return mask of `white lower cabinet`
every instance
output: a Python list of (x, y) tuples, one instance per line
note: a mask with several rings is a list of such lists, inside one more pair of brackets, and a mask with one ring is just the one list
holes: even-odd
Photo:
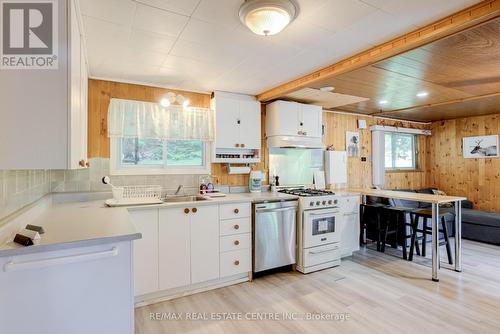
[(220, 258), (220, 276), (225, 277), (247, 272), (251, 271), (250, 253), (249, 249), (244, 249), (240, 250), (232, 251), (221, 253)]
[[(142, 235), (142, 239), (134, 243), (134, 260), (135, 296), (144, 296), (140, 298), (158, 297), (158, 295), (169, 295), (168, 290), (174, 289), (188, 291), (190, 287), (222, 278), (251, 271), (251, 213), (247, 208), (250, 204), (234, 206), (244, 216), (239, 218), (220, 220), (220, 208), (224, 205), (201, 205), (197, 206), (193, 203), (185, 206), (172, 208), (134, 208), (129, 211), (137, 229)], [(224, 208), (221, 212), (227, 212), (228, 208)], [(231, 213), (225, 217), (234, 217)]]
[(192, 209), (190, 216), (191, 230), (191, 284), (199, 283), (219, 278), (219, 214), (217, 206), (199, 206), (194, 214)]
[(161, 209), (159, 211), (159, 231), (158, 235), (159, 239), (159, 286), (160, 290), (164, 290), (189, 285), (191, 282), (191, 250), (190, 241), (191, 237), (190, 220), (190, 212), (186, 213), (184, 208)]
[(342, 214), (341, 235), (341, 257), (351, 256), (353, 252), (359, 250), (360, 222), (360, 216), (359, 212), (360, 200), (358, 196), (354, 196), (350, 197), (344, 197), (339, 200), (343, 215)]
[(7, 334), (22, 333), (45, 334), (87, 334), (91, 333), (132, 334), (134, 329), (131, 241), (122, 241), (113, 243), (10, 256), (0, 257), (0, 267), (2, 271), (0, 275), (0, 332)]
[(134, 241), (133, 255), (134, 263), (134, 295), (141, 295), (157, 291), (159, 287), (158, 276), (158, 209), (140, 209), (129, 211), (135, 227), (138, 232), (142, 234), (142, 238)]

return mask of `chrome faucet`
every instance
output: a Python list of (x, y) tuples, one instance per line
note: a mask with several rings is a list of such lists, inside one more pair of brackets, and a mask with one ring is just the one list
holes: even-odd
[(178, 195), (181, 190), (183, 187), (183, 186), (184, 185), (180, 184), (177, 189), (174, 195)]

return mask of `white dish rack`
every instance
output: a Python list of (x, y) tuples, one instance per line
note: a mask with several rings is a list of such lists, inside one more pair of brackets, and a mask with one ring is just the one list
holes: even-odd
[(125, 186), (115, 186), (111, 184), (108, 177), (103, 177), (103, 183), (110, 185), (112, 188), (113, 198), (105, 201), (106, 205), (111, 206), (143, 205), (144, 204), (158, 204), (163, 203), (162, 198), (162, 187), (158, 185)]

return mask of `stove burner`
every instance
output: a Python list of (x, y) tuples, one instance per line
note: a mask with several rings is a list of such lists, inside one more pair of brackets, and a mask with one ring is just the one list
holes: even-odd
[(293, 188), (291, 189), (283, 189), (278, 191), (278, 192), (286, 194), (294, 195), (302, 197), (320, 196), (324, 196), (335, 195), (335, 193), (331, 191), (325, 190), (321, 190), (306, 188), (308, 189), (300, 188)]

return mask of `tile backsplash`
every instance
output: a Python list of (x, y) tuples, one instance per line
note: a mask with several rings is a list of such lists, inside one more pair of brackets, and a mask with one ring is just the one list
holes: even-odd
[(0, 220), (5, 217), (13, 213), (23, 207), (32, 203), (50, 192), (50, 172), (45, 170), (0, 170)]
[[(0, 171), (0, 220), (51, 192), (107, 192), (111, 191), (110, 187), (101, 182), (103, 176), (109, 175), (109, 158), (93, 158), (89, 159), (90, 167), (86, 169), (76, 170), (38, 170)], [(183, 184), (183, 194), (195, 194), (198, 190), (198, 183), (199, 175), (159, 175), (137, 176), (110, 176), (112, 184), (116, 186), (129, 185), (161, 185), (167, 194), (173, 194), (179, 185)]]

